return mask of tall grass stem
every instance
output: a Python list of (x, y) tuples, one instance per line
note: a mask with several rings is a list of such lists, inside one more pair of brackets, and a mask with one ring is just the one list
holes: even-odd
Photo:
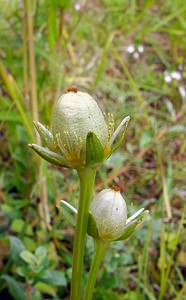
[[(27, 18), (28, 41), (28, 43), (29, 63), (30, 83), (30, 89), (32, 108), (32, 114), (33, 118), (36, 122), (39, 121), (38, 106), (37, 95), (36, 74), (35, 54), (34, 47), (34, 42), (33, 21), (33, 17), (32, 4), (31, 0), (25, 0), (25, 11)], [(50, 224), (50, 217), (48, 207), (47, 191), (45, 174), (44, 174), (43, 170), (45, 169), (43, 165), (44, 164), (40, 164), (40, 174), (42, 181), (41, 180), (40, 197), (39, 212), (41, 217), (43, 228), (47, 226), (50, 227), (49, 222)], [(36, 133), (36, 140), (39, 145), (41, 143), (40, 138), (38, 133)]]

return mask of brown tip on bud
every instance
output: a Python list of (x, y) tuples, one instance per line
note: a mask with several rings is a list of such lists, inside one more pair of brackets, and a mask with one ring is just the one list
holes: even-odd
[(72, 87), (67, 88), (67, 92), (72, 92), (77, 93), (78, 92), (78, 88), (72, 86)]
[(93, 136), (93, 132), (89, 131), (91, 132), (88, 132), (88, 136), (91, 137)]
[(120, 192), (120, 190), (119, 186), (115, 185), (110, 188), (116, 192)]

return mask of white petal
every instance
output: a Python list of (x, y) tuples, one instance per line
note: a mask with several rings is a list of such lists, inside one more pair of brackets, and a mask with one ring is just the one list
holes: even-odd
[(130, 44), (132, 45), (129, 45), (126, 49), (127, 52), (131, 54), (135, 51), (135, 49), (134, 45)]
[(139, 45), (138, 47), (138, 51), (139, 53), (143, 53), (144, 51), (144, 46), (143, 45)]
[(139, 57), (140, 56), (138, 52), (134, 52), (133, 57), (133, 58), (137, 60)]
[(173, 71), (171, 74), (171, 76), (173, 79), (180, 80), (182, 79), (182, 76), (180, 72), (178, 71)]
[(166, 70), (163, 72), (164, 76), (164, 77), (168, 75), (170, 75), (170, 73)]
[(76, 3), (75, 5), (75, 9), (76, 11), (80, 11), (81, 10), (81, 6), (80, 3)]
[(171, 76), (168, 74), (164, 76), (165, 82), (170, 83), (172, 80)]

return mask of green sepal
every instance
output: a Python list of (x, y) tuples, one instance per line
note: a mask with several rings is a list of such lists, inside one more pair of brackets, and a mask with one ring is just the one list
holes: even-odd
[(86, 165), (89, 166), (94, 166), (98, 165), (103, 162), (104, 158), (104, 151), (101, 143), (97, 136), (92, 132), (90, 132), (87, 134), (86, 145)]
[(96, 223), (95, 219), (91, 212), (89, 212), (89, 217), (88, 222), (87, 233), (94, 238), (99, 239), (100, 239)]
[(146, 219), (149, 214), (149, 211), (147, 210), (141, 209), (138, 211), (132, 216), (127, 220), (132, 220), (127, 224), (126, 225), (123, 232), (119, 237), (115, 239), (115, 241), (128, 239), (135, 231), (136, 227), (141, 224)]
[(69, 164), (63, 157), (56, 153), (47, 149), (47, 148), (40, 146), (36, 144), (29, 144), (28, 146), (32, 149), (40, 156), (49, 162), (55, 165), (60, 166), (66, 167), (68, 168), (72, 167)]
[[(62, 213), (62, 214), (67, 221), (72, 225), (75, 226), (76, 224), (76, 220), (77, 212), (76, 208), (75, 208), (67, 202), (63, 200), (61, 200), (60, 205), (58, 207)], [(87, 233), (94, 238), (99, 239), (100, 239), (98, 232), (98, 231), (97, 227), (96, 222), (90, 211), (89, 213), (88, 222)]]
[(41, 140), (43, 144), (43, 145), (48, 147), (48, 149), (52, 150), (52, 151), (56, 149), (56, 147), (54, 141), (53, 135), (44, 125), (39, 122), (37, 122), (33, 121), (34, 125), (38, 132), (41, 138)]
[(117, 238), (113, 241), (125, 240), (129, 238), (134, 232), (136, 228), (136, 227), (138, 224), (139, 223), (138, 220), (135, 220), (131, 222), (126, 225), (124, 230), (122, 234)]
[(121, 132), (120, 137), (118, 137), (117, 141), (114, 143), (113, 144), (111, 147), (111, 152), (107, 158), (111, 156), (111, 154), (115, 152), (120, 146), (124, 140), (126, 133), (127, 129), (130, 119), (126, 122), (126, 123), (122, 133)]
[(74, 207), (67, 202), (63, 200), (61, 200), (59, 205), (58, 208), (62, 214), (62, 215), (67, 222), (68, 222), (73, 226), (77, 225), (76, 224), (76, 221), (77, 211)]

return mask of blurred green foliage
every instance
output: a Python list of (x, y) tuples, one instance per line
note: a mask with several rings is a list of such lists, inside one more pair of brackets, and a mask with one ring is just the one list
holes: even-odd
[[(69, 299), (72, 256), (73, 229), (63, 218), (61, 214), (56, 208), (62, 198), (77, 206), (78, 196), (77, 177), (74, 171), (42, 165), (28, 148), (27, 143), (36, 141), (32, 122), (33, 116), (30, 74), (28, 32), (24, 14), (32, 14), (33, 20), (38, 108), (39, 119), (46, 125), (50, 125), (51, 112), (54, 102), (67, 87), (73, 85), (94, 95), (106, 112), (113, 112), (117, 123), (123, 116), (130, 115), (131, 120), (126, 139), (126, 143), (119, 153), (114, 154), (99, 171), (97, 179), (97, 190), (117, 183), (126, 198), (130, 213), (141, 207), (149, 208), (152, 219), (127, 242), (119, 242), (111, 246), (107, 253), (99, 275), (94, 300), (147, 300), (179, 300), (186, 299), (186, 239), (185, 224), (186, 132), (186, 90), (185, 85), (186, 75), (185, 62), (186, 40), (186, 4), (184, 0), (146, 1), (119, 1), (115, 0), (93, 1), (51, 1), (37, 0), (31, 1), (31, 11), (27, 11), (25, 1), (11, 0), (0, 0), (0, 130), (0, 288), (0, 298), (21, 300), (26, 299)], [(47, 227), (39, 212), (39, 204), (41, 200), (41, 184), (46, 179), (48, 208), (51, 220)], [(93, 247), (91, 240), (88, 240), (86, 262), (87, 270), (92, 257)], [(171, 74), (174, 70), (180, 74), (180, 79), (171, 78), (168, 83), (165, 70)], [(136, 49), (132, 52), (127, 48), (132, 45)], [(139, 51), (141, 44), (144, 49)]]

